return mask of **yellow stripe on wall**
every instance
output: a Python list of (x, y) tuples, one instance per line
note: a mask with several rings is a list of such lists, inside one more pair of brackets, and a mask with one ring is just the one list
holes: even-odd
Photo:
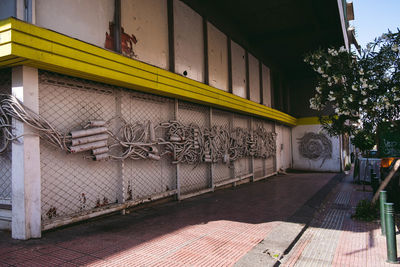
[(133, 59), (128, 58), (116, 53), (55, 32), (26, 23), (13, 18), (0, 21), (0, 67), (8, 67), (23, 64), (42, 69), (82, 78), (110, 84), (149, 93), (186, 100), (193, 102), (274, 120), (285, 124), (294, 126), (297, 122), (296, 118), (282, 112), (237, 96), (176, 74)]

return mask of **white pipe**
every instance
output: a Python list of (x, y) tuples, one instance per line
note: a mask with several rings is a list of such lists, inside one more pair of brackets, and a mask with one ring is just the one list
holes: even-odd
[(81, 137), (89, 136), (103, 133), (107, 132), (107, 128), (105, 127), (96, 127), (98, 128), (93, 128), (82, 130), (72, 131), (70, 134), (73, 139)]
[(78, 145), (90, 143), (103, 140), (107, 140), (108, 139), (108, 135), (106, 134), (100, 134), (96, 135), (88, 136), (80, 138), (72, 139), (72, 146), (76, 146)]
[(98, 155), (106, 153), (110, 150), (109, 149), (108, 147), (99, 147), (101, 148), (93, 149), (92, 151), (92, 155)]
[(154, 128), (153, 124), (150, 120), (149, 125), (149, 134), (150, 142), (154, 143), (156, 140)]
[(106, 125), (106, 122), (104, 121), (89, 121), (88, 123), (88, 127), (102, 127)]
[(150, 153), (149, 152), (148, 157), (149, 159), (158, 160), (162, 159), (160, 157), (160, 156)]
[(91, 143), (74, 146), (71, 146), (70, 149), (71, 153), (77, 153), (92, 150), (97, 148), (106, 147), (107, 145), (107, 140), (101, 140), (103, 141), (99, 141)]
[(94, 156), (94, 159), (97, 161), (108, 160), (110, 156), (108, 153), (102, 153), (104, 154), (99, 154)]

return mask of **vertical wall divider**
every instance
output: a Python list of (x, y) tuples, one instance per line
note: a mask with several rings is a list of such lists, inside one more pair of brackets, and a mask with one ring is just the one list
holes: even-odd
[[(181, 190), (180, 173), (179, 163), (177, 163), (176, 166), (176, 187), (177, 191), (176, 198), (178, 201), (181, 199)], [(178, 121), (179, 107), (179, 100), (175, 98), (174, 101), (174, 120)]]
[[(123, 173), (124, 165), (124, 160), (119, 160), (118, 162), (117, 160), (118, 167), (117, 172), (118, 178), (117, 176), (119, 187), (119, 191), (117, 197), (119, 203), (121, 204), (125, 203), (126, 199), (125, 191), (124, 172)], [(121, 89), (117, 89), (115, 94), (116, 114), (117, 120), (115, 120), (116, 122), (116, 128), (119, 129), (123, 126), (121, 125), (122, 113), (122, 108), (121, 93), (122, 93)], [(124, 210), (122, 212), (124, 215)]]
[(228, 61), (228, 91), (229, 93), (233, 93), (233, 84), (232, 67), (232, 56), (231, 43), (231, 39), (228, 35), (227, 41), (227, 45)]
[(175, 73), (175, 50), (174, 29), (174, 0), (168, 0), (167, 4), (168, 20), (168, 47), (169, 55), (168, 53), (169, 66), (169, 70), (174, 73)]
[[(251, 156), (250, 162), (250, 166), (251, 172), (252, 175), (250, 179), (251, 179), (251, 182), (254, 182), (255, 177), (254, 168), (254, 156)], [(253, 131), (254, 124), (253, 117), (250, 117), (249, 126), (250, 124), (250, 130), (252, 138), (254, 137), (253, 134), (254, 134)]]
[(263, 80), (262, 63), (260, 59), (259, 61), (259, 85), (260, 89), (259, 87), (260, 93), (260, 104), (265, 105), (266, 105), (265, 101), (264, 100), (264, 95)]
[[(229, 162), (229, 166), (232, 180), (233, 179), (236, 178), (235, 175), (235, 162), (231, 163), (232, 162)], [(232, 132), (234, 127), (233, 128), (234, 120), (234, 115), (232, 112), (229, 117), (229, 132)], [(233, 185), (236, 186), (236, 182), (234, 182)]]
[[(211, 163), (209, 165), (210, 185), (210, 189), (211, 187), (214, 192), (214, 164), (211, 160)], [(209, 124), (208, 126), (210, 130), (213, 124), (213, 109), (211, 106), (209, 109)]]
[(207, 85), (209, 85), (209, 68), (208, 49), (208, 24), (207, 20), (204, 16), (203, 19), (203, 34), (204, 52), (204, 83)]
[(119, 53), (123, 52), (121, 50), (121, 0), (114, 0), (114, 44), (114, 48), (115, 52)]
[(280, 147), (278, 147), (277, 139), (278, 141), (277, 135), (278, 133), (276, 131), (276, 124), (278, 123), (274, 122), (273, 125), (273, 132), (276, 133), (276, 141), (275, 139), (276, 149), (275, 154), (273, 162), (274, 172), (277, 172), (278, 171), (277, 166), (277, 162), (278, 158), (277, 157), (278, 153), (278, 149), (280, 149)]
[(246, 99), (250, 100), (250, 79), (249, 62), (249, 55), (247, 49), (245, 52), (245, 57), (246, 73)]

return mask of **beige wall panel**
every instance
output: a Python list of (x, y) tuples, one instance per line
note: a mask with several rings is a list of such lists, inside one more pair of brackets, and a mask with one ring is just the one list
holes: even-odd
[(200, 82), (204, 82), (204, 49), (202, 17), (186, 5), (180, 1), (176, 0), (174, 2), (174, 12), (175, 58), (175, 69), (176, 73), (183, 75), (186, 70), (187, 73), (186, 77), (187, 77)]
[(249, 70), (250, 100), (259, 103), (261, 102), (260, 95), (260, 79), (259, 62), (257, 58), (250, 54), (248, 54), (249, 60)]
[(265, 106), (271, 107), (271, 80), (270, 69), (266, 66), (263, 63), (262, 67), (263, 83), (263, 102)]
[(47, 28), (84, 41), (101, 47), (105, 47), (106, 32), (109, 32), (109, 22), (113, 21), (114, 13), (114, 0), (36, 0), (36, 24), (41, 27)]
[(163, 0), (121, 0), (121, 23), (124, 30), (128, 35), (132, 34), (137, 38), (137, 43), (133, 45), (133, 49), (136, 59), (164, 69), (168, 69), (168, 28), (167, 5), (167, 1)]
[(222, 90), (228, 91), (228, 63), (227, 40), (227, 36), (220, 31), (214, 26), (210, 23), (208, 23), (208, 50), (209, 72), (209, 85)]
[(245, 51), (241, 46), (236, 43), (232, 41), (231, 44), (232, 67), (232, 93), (241, 97), (246, 98), (246, 70)]

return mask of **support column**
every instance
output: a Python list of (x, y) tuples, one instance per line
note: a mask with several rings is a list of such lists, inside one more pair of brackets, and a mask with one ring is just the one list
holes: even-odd
[[(32, 128), (17, 120), (13, 120), (14, 133), (16, 136), (25, 135), (16, 141), (12, 143), (12, 238), (25, 240), (31, 238), (41, 238), (41, 182), (39, 137), (35, 135), (26, 135), (33, 132)], [(38, 73), (37, 69), (25, 66), (20, 66), (12, 68), (12, 94), (34, 112), (39, 112), (39, 96)]]

